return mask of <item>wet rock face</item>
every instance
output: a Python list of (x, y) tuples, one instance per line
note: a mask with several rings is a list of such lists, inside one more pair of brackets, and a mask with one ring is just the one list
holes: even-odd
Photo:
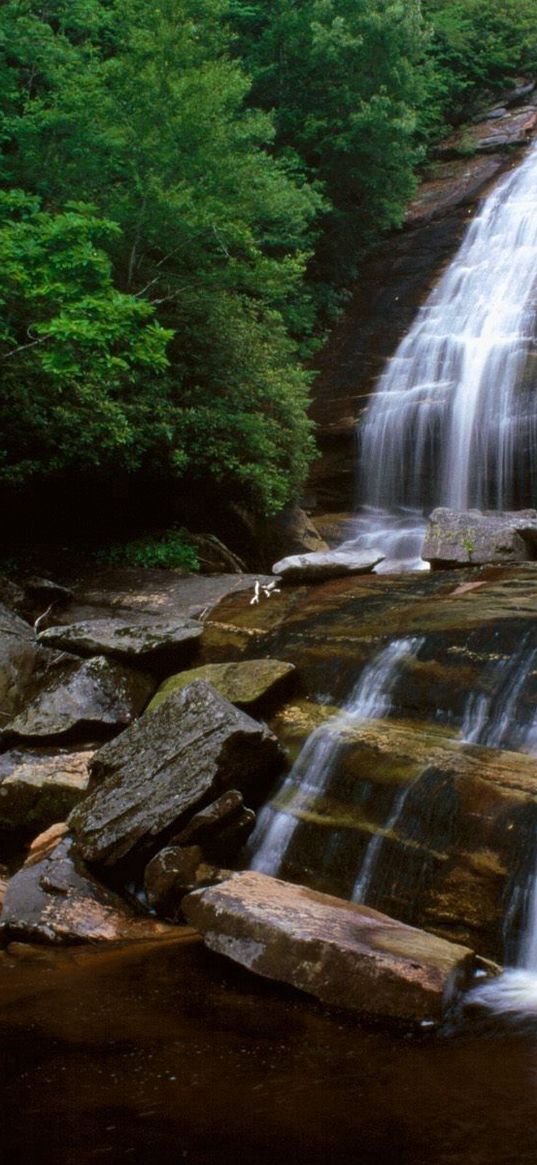
[(154, 710), (173, 692), (186, 686), (195, 680), (200, 679), (207, 681), (226, 699), (238, 707), (253, 713), (261, 711), (264, 705), (284, 697), (290, 689), (296, 670), (292, 664), (276, 660), (260, 659), (235, 663), (206, 665), (171, 676), (160, 686), (148, 707), (148, 711)]
[(215, 883), (229, 876), (204, 860), (203, 853), (199, 846), (180, 847), (171, 845), (159, 852), (151, 861), (146, 868), (144, 876), (144, 885), (149, 906), (161, 917), (173, 921), (183, 921), (181, 903), (184, 896), (188, 893)]
[(144, 624), (129, 624), (119, 619), (96, 619), (65, 626), (53, 626), (40, 633), (39, 640), (44, 645), (83, 656), (105, 655), (120, 660), (127, 664), (139, 666), (150, 671), (160, 671), (180, 666), (188, 661), (203, 630), (201, 624), (192, 619), (182, 618), (173, 623), (150, 621)]
[(86, 860), (111, 866), (141, 846), (156, 848), (160, 839), (162, 844), (184, 824), (186, 814), (193, 812), (227, 788), (258, 788), (257, 797), (262, 796), (266, 782), (285, 766), (285, 757), (272, 733), (225, 700), (205, 682), (199, 681), (173, 694), (154, 712), (145, 714), (117, 739), (104, 746), (94, 757), (91, 767), (92, 776), (99, 786), (71, 815), (70, 824), (76, 836), (79, 850)]
[(79, 739), (91, 740), (98, 736), (108, 735), (125, 727), (143, 710), (156, 685), (150, 677), (99, 656), (84, 662), (59, 659), (48, 670), (34, 697), (19, 714), (5, 725), (1, 735), (2, 743), (8, 745), (20, 741)]
[(22, 869), (8, 882), (0, 924), (1, 938), (7, 942), (14, 940), (51, 943), (61, 945), (81, 943), (155, 938), (172, 932), (171, 928), (151, 918), (135, 914), (121, 898), (99, 884), (74, 854), (71, 838), (65, 837), (44, 859)]
[(423, 558), (431, 563), (432, 569), (447, 568), (462, 565), (493, 563), (514, 563), (534, 560), (537, 556), (537, 510), (498, 513), (474, 511), (455, 511), (442, 507), (434, 510), (430, 517), (422, 553)]
[(365, 552), (354, 552), (338, 550), (287, 557), (275, 563), (272, 569), (274, 574), (280, 576), (282, 582), (295, 584), (320, 582), (333, 578), (370, 573), (383, 559), (382, 555)]
[(46, 665), (47, 653), (36, 642), (32, 627), (12, 611), (0, 604), (0, 726), (4, 726), (14, 714), (20, 710), (27, 698), (31, 683), (41, 667)]
[(87, 792), (89, 781), (89, 763), (93, 755), (91, 750), (78, 751), (74, 749), (30, 751), (21, 749), (9, 751), (0, 756), (0, 835), (17, 836), (22, 840), (64, 819)]
[(390, 720), (364, 721), (347, 734), (328, 788), (320, 791), (306, 785), (271, 801), (274, 812), (291, 813), (296, 823), (278, 874), (289, 881), (302, 880), (317, 889), (362, 901), (411, 925), (420, 926), (502, 962), (504, 955), (504, 917), (516, 886), (523, 886), (533, 850), (532, 833), (537, 823), (537, 759), (525, 755), (464, 744), (436, 726)]
[(374, 1015), (411, 1021), (440, 1020), (446, 1006), (458, 991), (468, 986), (476, 966), (475, 956), (469, 950), (408, 927), (374, 911), (298, 886), (293, 886), (262, 874), (248, 872), (233, 876), (220, 885), (189, 895), (183, 902), (183, 910), (190, 923), (202, 932), (207, 946), (265, 977), (287, 982), (329, 1004)]

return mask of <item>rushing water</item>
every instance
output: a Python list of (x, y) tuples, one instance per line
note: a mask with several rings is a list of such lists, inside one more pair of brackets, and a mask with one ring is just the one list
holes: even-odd
[(381, 651), (364, 669), (341, 713), (316, 729), (308, 738), (278, 796), (278, 801), (286, 805), (285, 811), (274, 810), (269, 803), (262, 811), (249, 846), (252, 856), (250, 863), (251, 868), (269, 874), (277, 874), (300, 821), (300, 804), (302, 800), (326, 792), (342, 751), (345, 731), (364, 720), (381, 718), (387, 715), (391, 707), (391, 695), (403, 661), (417, 654), (422, 642), (420, 638), (406, 638), (394, 641)]
[(426, 513), (439, 504), (463, 511), (471, 507), (497, 510), (518, 508), (536, 501), (537, 408), (535, 402), (535, 319), (537, 304), (537, 150), (534, 146), (522, 164), (495, 187), (472, 222), (457, 254), (419, 314), (382, 375), (361, 427), (359, 500), (365, 508), (357, 521), (355, 539), (363, 546), (380, 548), (388, 558), (415, 568), (418, 563)]
[[(468, 700), (461, 731), (462, 738), (467, 742), (495, 748), (503, 748), (537, 754), (537, 711), (532, 704), (528, 709), (525, 698), (528, 683), (537, 666), (537, 648), (527, 634), (511, 657), (494, 661), (486, 667), (484, 677), (485, 691), (472, 692)], [(508, 969), (499, 978), (483, 984), (472, 992), (470, 998), (473, 1002), (495, 1011), (518, 1018), (537, 1012), (537, 869), (532, 869), (525, 886), (513, 888), (513, 894), (522, 899), (522, 911), (525, 919), (516, 955), (516, 969)], [(517, 900), (508, 906), (504, 927), (506, 942), (509, 946), (511, 919), (517, 915), (519, 904)]]

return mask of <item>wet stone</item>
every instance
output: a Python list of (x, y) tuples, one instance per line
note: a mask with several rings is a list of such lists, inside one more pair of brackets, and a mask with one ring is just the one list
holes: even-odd
[(34, 741), (70, 738), (91, 740), (98, 736), (108, 735), (125, 727), (142, 711), (154, 690), (154, 680), (143, 673), (134, 671), (100, 656), (83, 662), (59, 659), (49, 668), (35, 696), (19, 715), (5, 725), (1, 740), (6, 746), (19, 741)]
[(219, 885), (190, 894), (182, 903), (187, 920), (201, 932), (208, 947), (265, 977), (287, 982), (328, 1004), (363, 1013), (409, 1021), (441, 1020), (447, 1005), (470, 984), (478, 963), (472, 951), (408, 926), (375, 911), (250, 871), (234, 875)]
[(92, 761), (91, 772), (99, 787), (71, 815), (70, 824), (77, 837), (80, 852), (87, 861), (113, 865), (141, 847), (154, 849), (184, 827), (188, 817), (226, 788), (257, 790), (257, 798), (262, 797), (268, 781), (285, 767), (285, 757), (272, 733), (225, 700), (204, 681), (196, 681), (188, 687), (175, 692), (155, 711), (144, 715), (122, 735), (99, 750)]
[(188, 618), (180, 618), (173, 622), (153, 621), (137, 624), (130, 624), (121, 620), (111, 618), (90, 620), (65, 626), (53, 626), (40, 633), (39, 641), (47, 646), (85, 656), (103, 655), (151, 670), (170, 670), (187, 662), (191, 657), (203, 629), (200, 623)]
[(271, 659), (260, 659), (238, 662), (205, 665), (171, 676), (159, 687), (149, 706), (149, 711), (157, 708), (168, 695), (197, 679), (206, 680), (225, 698), (238, 707), (254, 713), (284, 697), (292, 686), (295, 669), (293, 664)]
[(163, 849), (153, 858), (146, 868), (144, 876), (144, 886), (149, 906), (161, 917), (173, 921), (182, 920), (181, 900), (186, 894), (200, 888), (212, 885), (228, 875), (204, 860), (203, 852), (199, 846), (191, 846), (185, 847), (171, 846)]
[(283, 583), (300, 583), (319, 582), (330, 579), (352, 575), (368, 574), (382, 561), (384, 556), (368, 552), (355, 552), (341, 550), (337, 551), (315, 552), (307, 554), (290, 556), (275, 563), (272, 568), (273, 573), (279, 576)]
[(3, 941), (45, 942), (59, 945), (156, 938), (174, 932), (171, 928), (147, 916), (137, 914), (117, 895), (98, 883), (75, 854), (71, 837), (65, 837), (49, 854), (35, 864), (23, 867), (8, 883), (0, 923), (0, 933)]
[(55, 823), (64, 819), (87, 792), (89, 781), (89, 763), (93, 755), (91, 750), (66, 749), (54, 751), (50, 749), (35, 751), (16, 749), (7, 752), (0, 756), (0, 834), (18, 833), (24, 837), (31, 836)]

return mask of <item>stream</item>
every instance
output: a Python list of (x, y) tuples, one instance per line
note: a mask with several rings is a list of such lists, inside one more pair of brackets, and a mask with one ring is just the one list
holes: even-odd
[(2, 1054), (5, 1074), (2, 1134), (6, 1162), (55, 1162), (59, 1165), (87, 1165), (111, 1161), (169, 1165), (231, 1165), (238, 1161), (269, 1165), (283, 1157), (297, 1165), (356, 1162), (373, 1165), (534, 1165), (537, 1154), (537, 1029), (475, 1023), (445, 1038), (413, 1037), (365, 1025), (343, 1013), (329, 1012), (290, 989), (273, 986), (206, 952), (201, 944), (42, 955), (41, 961), (5, 959), (3, 967)]

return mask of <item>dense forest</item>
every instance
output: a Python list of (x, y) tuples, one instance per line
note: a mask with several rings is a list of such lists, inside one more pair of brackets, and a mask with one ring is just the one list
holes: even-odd
[(0, 487), (9, 494), (38, 494), (49, 482), (95, 484), (104, 492), (119, 479), (144, 483), (151, 497), (204, 487), (263, 515), (276, 512), (299, 493), (316, 447), (306, 408), (316, 350), (358, 279), (362, 258), (387, 230), (398, 227), (429, 149), (449, 125), (469, 118), (515, 77), (537, 72), (537, 20), (532, 0), (270, 0), (4, 0), (0, 13), (0, 252), (3, 274), (0, 296)]

